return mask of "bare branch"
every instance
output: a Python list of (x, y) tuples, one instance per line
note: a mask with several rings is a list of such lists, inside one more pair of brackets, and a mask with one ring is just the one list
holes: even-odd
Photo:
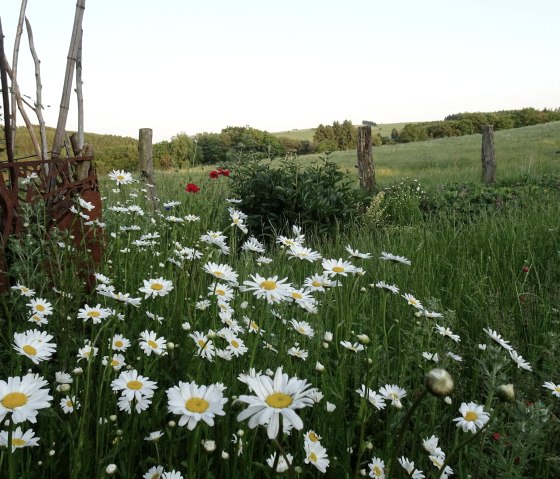
[(23, 23), (27, 4), (27, 0), (22, 0), (20, 10), (14, 45), (12, 64), (12, 81), (11, 104), (11, 112), (12, 120), (11, 124), (12, 134), (12, 148), (15, 149), (16, 131), (17, 109), (20, 103), (17, 99), (17, 96), (20, 95), (19, 89), (17, 83), (17, 71), (19, 51), (20, 43), (23, 30)]

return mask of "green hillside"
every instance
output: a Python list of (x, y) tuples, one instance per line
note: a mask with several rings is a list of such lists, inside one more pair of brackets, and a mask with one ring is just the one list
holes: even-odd
[[(312, 141), (316, 128), (311, 128), (309, 129), (296, 129), (289, 131), (273, 132), (272, 135), (281, 138), (286, 138), (300, 141), (305, 140)], [(390, 123), (382, 124), (380, 123), (372, 129), (373, 134), (378, 133), (382, 136), (391, 136), (391, 131), (395, 128), (400, 131), (406, 123)], [(357, 127), (362, 125), (354, 125)]]
[[(457, 182), (480, 181), (481, 169), (480, 161), (481, 134), (471, 135), (410, 143), (374, 147), (374, 160), (378, 184), (382, 187), (397, 182), (406, 177), (418, 179), (422, 184), (431, 185)], [(560, 154), (556, 153), (560, 148), (560, 122), (549, 123), (495, 132), (495, 148), (497, 167), (497, 179), (513, 179), (529, 175), (560, 175)], [(339, 164), (341, 168), (350, 173), (357, 172), (355, 167), (357, 160), (355, 150), (332, 152), (329, 158)], [(319, 159), (321, 155), (314, 154), (300, 157), (302, 164), (310, 164)]]

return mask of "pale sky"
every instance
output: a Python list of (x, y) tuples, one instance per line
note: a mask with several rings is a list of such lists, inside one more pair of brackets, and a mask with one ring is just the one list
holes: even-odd
[[(466, 111), (492, 111), (527, 107), (560, 108), (560, 64), (558, 60), (560, 9), (559, 0), (397, 0), (86, 0), (83, 25), (83, 64), (85, 131), (137, 137), (139, 128), (153, 128), (155, 141), (168, 140), (178, 133), (219, 132), (223, 127), (248, 125), (269, 132), (308, 128), (348, 119), (357, 124), (364, 120), (386, 123), (443, 119), (448, 114)], [(27, 12), (41, 64), (44, 103), (52, 106), (44, 111), (47, 125), (56, 126), (76, 0), (28, 0)], [(5, 37), (6, 54), (10, 63), (21, 0), (1, 0), (0, 16)], [(18, 79), (22, 93), (35, 97), (34, 69), (24, 29), (18, 64)], [(77, 130), (76, 101), (73, 94), (67, 130)]]

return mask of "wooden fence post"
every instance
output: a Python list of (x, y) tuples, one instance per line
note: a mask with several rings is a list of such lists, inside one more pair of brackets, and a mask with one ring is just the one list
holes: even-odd
[(372, 133), (371, 126), (363, 126), (358, 127), (357, 142), (358, 174), (361, 188), (366, 190), (369, 193), (373, 193), (375, 189), (375, 170), (373, 162)]
[(139, 165), (142, 183), (147, 190), (148, 198), (152, 204), (154, 210), (159, 211), (159, 205), (155, 180), (153, 161), (152, 138), (152, 129), (148, 128), (143, 128), (139, 130), (139, 140), (138, 144), (139, 158)]
[(482, 172), (482, 180), (484, 184), (488, 186), (494, 184), (495, 180), (495, 175), (496, 165), (494, 151), (494, 134), (492, 125), (484, 125), (482, 128), (482, 143), (481, 150)]

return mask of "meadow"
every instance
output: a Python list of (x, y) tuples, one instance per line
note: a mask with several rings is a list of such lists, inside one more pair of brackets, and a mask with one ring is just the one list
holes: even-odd
[[(331, 232), (319, 235), (292, 225), (266, 241), (250, 237), (238, 199), (231, 197), (230, 183), (236, 181), (235, 163), (229, 176), (200, 169), (157, 174), (160, 212), (154, 212), (140, 183), (129, 172), (116, 172), (100, 181), (104, 203), (102, 225), (106, 241), (103, 263), (96, 265), (93, 289), (85, 288), (88, 252), (56, 229), (46, 240), (40, 210), (28, 210), (27, 228), (20, 242), (10, 244), (12, 290), (3, 297), (0, 324), (0, 478), (235, 478), (239, 477), (510, 478), (560, 478), (560, 360), (560, 170), (555, 150), (559, 149), (559, 123), (496, 133), (498, 175), (509, 195), (499, 200), (467, 196), (468, 209), (462, 209), (463, 186), (451, 200), (440, 189), (455, 183), (476, 185), (480, 178), (480, 136), (464, 137), (374, 149), (380, 191), (369, 210), (349, 224), (333, 224)], [(354, 176), (354, 152), (334, 152), (330, 158)], [(76, 198), (76, 215), (85, 221), (91, 206)], [(320, 160), (316, 157), (302, 157), (301, 166)]]

